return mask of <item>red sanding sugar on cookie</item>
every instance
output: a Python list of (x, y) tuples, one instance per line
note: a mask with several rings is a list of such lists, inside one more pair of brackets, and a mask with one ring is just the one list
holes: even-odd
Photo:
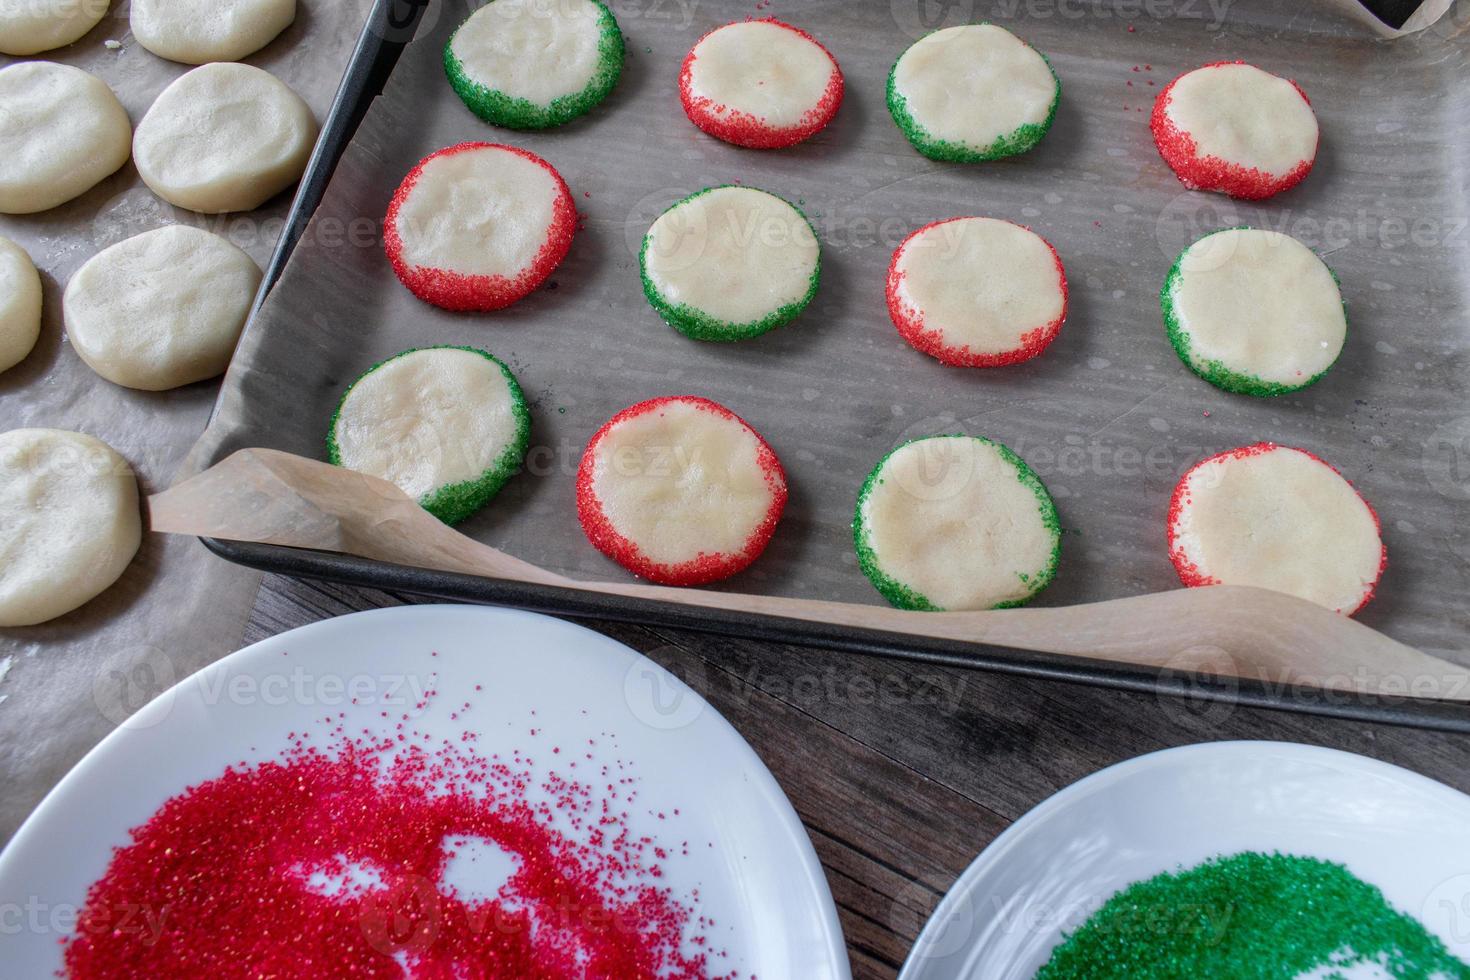
[(1308, 451), (1262, 442), (1225, 451), (1201, 461), (1183, 475), (1172, 495), (1166, 521), (1169, 556), (1186, 586), (1243, 585), (1265, 588), (1294, 595), (1347, 615), (1353, 615), (1372, 598), (1387, 562), (1377, 513), (1331, 465)]
[(1050, 243), (1028, 229), (1004, 220), (980, 217), (958, 217), (932, 223), (913, 232), (895, 251), (888, 270), (885, 293), (890, 316), (901, 336), (916, 349), (950, 366), (997, 367), (1024, 362), (1042, 353), (1060, 333), (1068, 308), (1068, 286), (1060, 257)]
[[(565, 257), (576, 229), (577, 214), (571, 194), (559, 173), (543, 158), (514, 146), (468, 141), (438, 151), (422, 160), (405, 178), (390, 203), (384, 226), (385, 250), (397, 276), (412, 293), (427, 302), (452, 311), (487, 311), (507, 307), (536, 289)], [(480, 204), (469, 210), (457, 202), (467, 199)]]
[(785, 474), (775, 453), (755, 430), (723, 405), (694, 395), (651, 399), (620, 411), (592, 436), (581, 462), (576, 485), (580, 524), (595, 547), (636, 575), (662, 584), (688, 586), (723, 579), (747, 567), (765, 549), (784, 510), (787, 494)]
[(728, 24), (706, 34), (691, 48), (680, 69), (679, 88), (682, 104), (690, 120), (701, 130), (726, 142), (750, 148), (765, 149), (792, 146), (820, 131), (830, 122), (842, 101), (844, 78), (832, 54), (807, 32), (770, 17)]
[(1261, 200), (1289, 189), (1305, 178), (1314, 164), (1319, 138), (1318, 123), (1307, 96), (1296, 83), (1273, 75), (1241, 61), (1212, 63), (1179, 76), (1161, 91), (1154, 104), (1150, 124), (1159, 153), (1186, 188), (1221, 192), (1240, 199)]
[[(114, 852), (106, 872), (91, 888), (64, 951), (66, 975), (74, 980), (319, 979), (324, 977), (606, 980), (640, 977), (703, 980), (717, 976), (711, 962), (727, 955), (709, 946), (710, 920), (659, 883), (672, 850), (630, 825), (638, 787), (623, 761), (586, 762), (587, 780), (537, 769), (521, 750), (487, 756), (474, 751), (472, 733), (436, 740), (414, 728), (411, 713), (350, 735), (339, 713), (328, 740), (291, 732), (291, 748), (266, 762), (236, 764), (167, 801)], [(481, 888), (466, 877), (482, 860), (509, 867), (504, 882)], [(590, 739), (581, 756), (594, 761), (602, 743)]]

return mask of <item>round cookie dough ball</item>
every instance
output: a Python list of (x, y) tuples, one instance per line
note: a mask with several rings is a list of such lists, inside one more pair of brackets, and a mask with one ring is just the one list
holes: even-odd
[(137, 482), (128, 464), (106, 444), (88, 435), (53, 429), (19, 429), (0, 434), (0, 525), (6, 532), (0, 536), (0, 627), (28, 626), (50, 620), (79, 607), (113, 584), (124, 572), (141, 543), (141, 522)]
[(424, 301), (452, 311), (488, 311), (504, 308), (530, 294), (546, 279), (567, 254), (576, 229), (577, 212), (571, 194), (560, 174), (543, 158), (516, 147), (471, 141), (442, 149), (422, 160), (404, 179), (390, 203), (384, 225), (385, 250), (396, 275), (409, 290)]
[(842, 101), (844, 78), (834, 58), (826, 48), (804, 31), (773, 18), (736, 22), (713, 30), (699, 40), (684, 59), (679, 79), (679, 91), (686, 115), (701, 131), (739, 146), (762, 149), (791, 146), (815, 134), (830, 122)]
[(84, 362), (105, 379), (130, 388), (153, 391), (169, 389), (214, 377), (227, 368), (263, 274), (249, 255), (225, 239), (194, 227), (172, 226), (136, 235), (95, 255), (70, 278), (63, 297), (64, 322), (70, 344)]
[(979, 610), (1023, 605), (1054, 578), (1060, 555), (1060, 527), (1054, 504), (1039, 478), (1016, 454), (1003, 445), (981, 437), (943, 435), (909, 441), (888, 454), (869, 475), (859, 494), (853, 529), (859, 565), (880, 593), (897, 607), (914, 610)]
[(39, 275), (28, 254), (13, 241), (0, 236), (0, 373), (21, 362), (32, 350), (39, 335), (41, 320), (42, 290)]
[(578, 516), (584, 531), (595, 547), (633, 573), (656, 583), (683, 586), (702, 584), (729, 577), (750, 565), (764, 551), (782, 514), (787, 498), (786, 476), (774, 451), (752, 427), (724, 406), (696, 395), (655, 398), (623, 409), (594, 434), (582, 458), (577, 479)]
[(296, 14), (296, 0), (131, 0), (130, 27), (134, 38), (145, 48), (159, 57), (187, 64), (236, 61), (262, 49), (294, 21)]
[(369, 369), (346, 391), (332, 420), (327, 440), (330, 463), (392, 482), (445, 524), (456, 524), (487, 504), (522, 464), (529, 444), (530, 417), (521, 388), (509, 368), (488, 353), (475, 348), (444, 346), (407, 350)]
[(1254, 586), (1291, 594), (1350, 616), (1371, 599), (1387, 561), (1377, 514), (1331, 465), (1306, 451), (1265, 442), (1234, 449), (1209, 457), (1186, 472), (1171, 496), (1167, 525), (1169, 555), (1186, 586), (1226, 585)]
[(0, 70), (0, 190), (0, 213), (25, 214), (49, 210), (80, 195), (117, 170), (129, 159), (131, 131), (130, 118), (110, 88), (97, 77), (74, 67), (48, 62), (23, 62)]
[(27, 56), (71, 44), (85, 35), (106, 15), (110, 0), (0, 0), (0, 53), (18, 56)]
[(1278, 232), (1236, 227), (1209, 234), (1188, 247), (1173, 264), (1160, 294), (1166, 332), (1181, 360), (1200, 377), (1229, 392), (1260, 396), (1273, 396), (1303, 389), (1320, 379), (1338, 359), (1346, 339), (1347, 323), (1344, 304), (1334, 275), (1318, 256), (1297, 240)]
[(621, 73), (624, 60), (624, 39), (612, 12), (598, 0), (559, 0), (550, 8), (545, 0), (493, 0), (472, 14), (453, 34), (444, 51), (445, 70), (453, 89), (475, 114), (492, 124), (514, 129), (540, 129), (563, 124), (591, 110), (611, 92)]
[(749, 187), (724, 186), (703, 190), (674, 204), (656, 220), (645, 237), (639, 254), (644, 296), (663, 319), (685, 335), (698, 340), (733, 341), (752, 338), (793, 320), (814, 298), (820, 280), (820, 249), (816, 233), (800, 210), (775, 195)]
[(1296, 84), (1243, 62), (1220, 62), (1180, 75), (1160, 92), (1151, 115), (1151, 128), (1160, 154), (1186, 188), (1222, 192), (1236, 198), (1254, 200), (1268, 198), (1298, 184), (1312, 169), (1319, 140), (1318, 123), (1306, 95)]
[(914, 147), (925, 156), (939, 161), (976, 162), (1019, 154), (1033, 148), (1052, 126), (1060, 97), (1060, 83), (1044, 56), (1004, 29), (991, 24), (957, 26), (933, 32), (913, 44), (896, 61), (888, 77), (887, 102), (895, 122)]
[(930, 224), (913, 233), (895, 251), (887, 275), (886, 296), (891, 317), (901, 336), (917, 349), (951, 366), (994, 367), (1023, 362), (1040, 354), (1057, 336), (1067, 315), (1068, 285), (1059, 256), (1048, 242), (1030, 230), (1007, 221), (981, 217), (959, 217)]
[(243, 64), (214, 63), (191, 70), (174, 81), (161, 93), (138, 126), (133, 142), (133, 153), (138, 172), (150, 189), (162, 199), (183, 208), (207, 214), (252, 210), (291, 185), (301, 177), (317, 135), (317, 124), (307, 104), (288, 87), (264, 70)]

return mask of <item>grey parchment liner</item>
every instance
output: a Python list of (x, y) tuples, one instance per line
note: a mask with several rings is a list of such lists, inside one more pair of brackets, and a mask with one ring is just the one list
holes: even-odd
[[(326, 422), (344, 386), (374, 362), (412, 345), (476, 344), (511, 364), (533, 404), (530, 467), (462, 531), (551, 571), (588, 579), (623, 575), (587, 543), (576, 524), (572, 485), (578, 456), (591, 432), (622, 406), (657, 395), (696, 393), (725, 403), (763, 433), (787, 466), (791, 505), (765, 557), (724, 587), (757, 593), (879, 603), (853, 558), (848, 522), (862, 477), (895, 443), (924, 434), (965, 431), (1001, 440), (1024, 456), (1054, 493), (1065, 530), (1061, 572), (1038, 601), (1049, 606), (1175, 588), (1162, 530), (1169, 493), (1180, 473), (1204, 454), (1265, 438), (1306, 448), (1332, 461), (1380, 511), (1390, 570), (1362, 621), (1424, 651), (1465, 662), (1470, 575), (1470, 412), (1465, 408), (1470, 268), (1470, 74), (1461, 7), (1424, 32), (1386, 42), (1328, 8), (1256, 2), (1125, 4), (838, 2), (721, 3), (635, 0), (613, 5), (629, 41), (626, 73), (605, 105), (574, 124), (539, 134), (493, 130), (452, 97), (438, 60), (445, 39), (471, 6), (437, 2), (342, 160), (311, 229), (245, 341), (226, 382), (221, 411), (192, 458), (197, 468), (249, 445), (322, 458)], [(381, 217), (399, 180), (422, 155), (463, 140), (502, 141), (538, 152), (559, 169), (574, 193), (584, 225), (552, 283), (505, 312), (453, 315), (418, 302), (395, 280), (376, 238), (342, 231)], [(1351, 322), (1346, 352), (1325, 381), (1276, 401), (1225, 394), (1181, 366), (1163, 334), (1156, 294), (1176, 252), (1207, 231), (1242, 223), (1289, 232), (1319, 251), (1341, 277)], [(659, 321), (640, 293), (635, 250), (647, 226), (667, 204), (702, 187), (739, 180), (800, 202), (824, 241), (824, 280), (815, 302), (795, 323), (746, 344), (692, 342)], [(883, 308), (883, 275), (893, 246), (918, 225), (957, 214), (985, 214), (1023, 222), (1055, 244), (1070, 276), (1071, 310), (1058, 341), (1037, 361), (990, 371), (945, 368), (902, 343)], [(891, 60), (927, 29), (980, 18), (1001, 22), (1047, 54), (1064, 84), (1056, 126), (1034, 152), (987, 165), (936, 165), (913, 152), (887, 116), (882, 91)], [(1316, 170), (1297, 190), (1257, 205), (1186, 191), (1157, 156), (1146, 125), (1154, 95), (1180, 71), (1235, 57), (1298, 80), (1312, 99), (1324, 132)], [(683, 118), (674, 87), (680, 59), (702, 32), (732, 19), (772, 14), (814, 32), (835, 54), (847, 78), (847, 95), (833, 125), (806, 144), (776, 153), (740, 149), (706, 137)]]

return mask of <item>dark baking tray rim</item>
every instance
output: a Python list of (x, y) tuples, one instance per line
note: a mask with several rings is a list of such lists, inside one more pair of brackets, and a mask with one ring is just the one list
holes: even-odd
[[(1470, 704), (1426, 699), (1354, 696), (1308, 687), (1268, 685), (1255, 681), (1181, 671), (1163, 671), (1081, 658), (872, 630), (836, 623), (816, 623), (737, 611), (713, 609), (391, 564), (337, 553), (302, 548), (200, 538), (209, 551), (229, 561), (255, 569), (297, 577), (475, 603), (508, 606), (574, 618), (634, 622), (763, 641), (816, 647), (924, 664), (964, 668), (1162, 696), (1470, 734)], [(374, 98), (381, 90), (431, 0), (374, 0), (295, 198), (254, 305), (247, 330), (280, 275), (323, 196), (337, 164)]]

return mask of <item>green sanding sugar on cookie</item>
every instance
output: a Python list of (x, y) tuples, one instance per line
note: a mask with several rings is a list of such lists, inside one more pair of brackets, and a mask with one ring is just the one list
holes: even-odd
[(1061, 527), (1055, 504), (1040, 478), (1022, 458), (1006, 445), (987, 438), (953, 434), (925, 437), (905, 442), (887, 454), (869, 474), (860, 489), (852, 528), (854, 544), (860, 568), (880, 594), (897, 608), (918, 611), (942, 611), (946, 608), (909, 584), (899, 580), (884, 569), (871, 540), (871, 529), (865, 516), (867, 502), (876, 490), (885, 484), (887, 465), (894, 456), (905, 448), (929, 439), (959, 438), (974, 439), (993, 448), (1004, 461), (1014, 468), (1015, 479), (1035, 498), (1042, 525), (1053, 537), (1050, 551), (1040, 568), (1031, 572), (1017, 572), (1016, 577), (1026, 590), (1021, 598), (998, 602), (989, 607), (996, 609), (1019, 607), (1027, 603), (1053, 580), (1060, 564), (1061, 550)]
[(1111, 896), (1082, 926), (1065, 938), (1036, 976), (1037, 980), (1176, 980), (1180, 978), (1345, 978), (1353, 968), (1369, 968), (1395, 978), (1470, 980), (1470, 966), (1455, 957), (1418, 920), (1393, 908), (1378, 888), (1359, 879), (1341, 865), (1309, 857), (1244, 852), (1136, 883)]
[(468, 352), (484, 358), (498, 369), (506, 384), (514, 430), (513, 436), (501, 451), (477, 477), (432, 488), (418, 497), (419, 505), (449, 526), (467, 518), (489, 502), (521, 467), (529, 446), (530, 434), (530, 414), (523, 392), (513, 374), (505, 364), (485, 351), (467, 346), (439, 345), (430, 347), (409, 349), (373, 365), (346, 390), (331, 419), (326, 440), (329, 463), (345, 467), (343, 450), (339, 442), (338, 429), (345, 408), (358, 385), (381, 369), (413, 354), (439, 350)]
[[(661, 292), (650, 273), (649, 253), (653, 245), (653, 229), (643, 239), (639, 254), (640, 278), (645, 298), (659, 316), (684, 335), (696, 340), (722, 342), (732, 342), (754, 338), (792, 321), (810, 304), (819, 287), (821, 275), (820, 248), (816, 254), (805, 291), (799, 298), (777, 307), (754, 321), (733, 323), (687, 303), (672, 301)], [(703, 189), (680, 200), (666, 209), (666, 214), (721, 189), (758, 190), (737, 185), (720, 185)], [(807, 232), (816, 240), (817, 232), (802, 207), (780, 199), (805, 222)]]
[[(494, 125), (520, 130), (538, 130), (561, 125), (586, 113), (603, 101), (617, 83), (623, 67), (625, 52), (625, 42), (614, 15), (600, 0), (585, 0), (596, 7), (598, 36), (596, 68), (584, 88), (577, 92), (556, 98), (544, 105), (494, 89), (474, 79), (454, 51), (454, 35), (444, 48), (444, 67), (452, 87), (469, 109), (482, 119)], [(538, 53), (530, 52), (524, 57), (535, 58)], [(544, 11), (530, 16), (548, 16)]]

